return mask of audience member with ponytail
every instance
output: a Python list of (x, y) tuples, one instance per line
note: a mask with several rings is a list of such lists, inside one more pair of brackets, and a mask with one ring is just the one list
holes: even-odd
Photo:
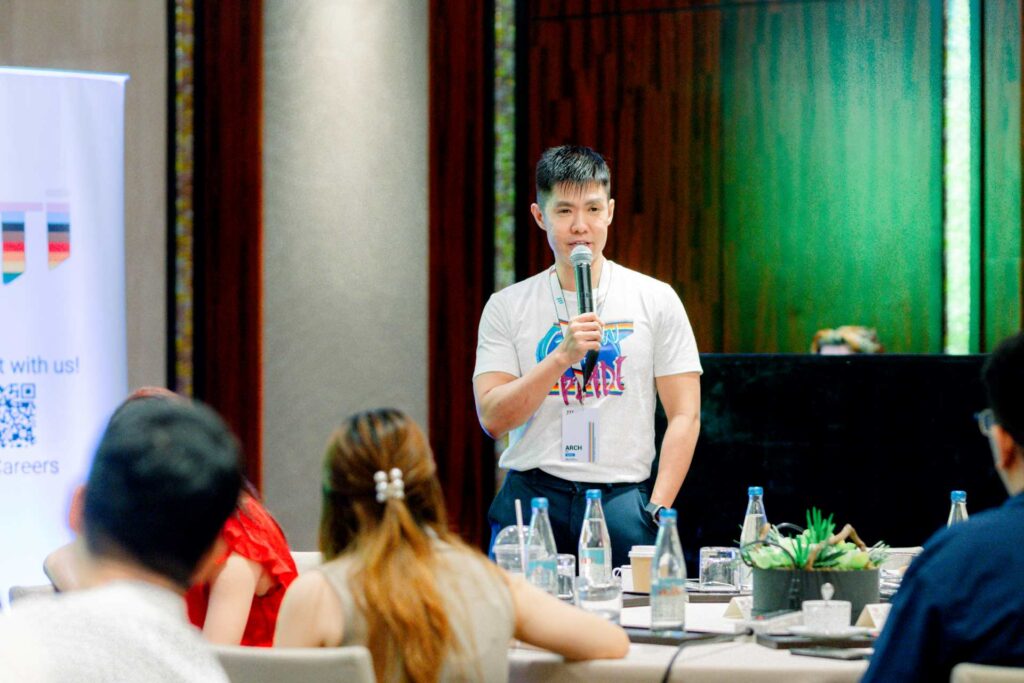
[(496, 567), (477, 551), (468, 547), (448, 530), (444, 503), (433, 456), (421, 428), (397, 410), (382, 409), (354, 415), (330, 439), (325, 457), (320, 542), (326, 564), (299, 577), (287, 591), (279, 616), (274, 645), (284, 647), (366, 645), (372, 653), (377, 681), (506, 680), (508, 676), (507, 652), (512, 637), (575, 659), (624, 657), (629, 647), (625, 632), (616, 625), (566, 604)]

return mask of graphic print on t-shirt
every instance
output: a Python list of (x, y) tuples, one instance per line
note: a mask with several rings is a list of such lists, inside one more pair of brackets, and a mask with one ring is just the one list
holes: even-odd
[[(625, 362), (627, 358), (622, 352), (621, 343), (633, 333), (634, 323), (631, 321), (605, 323), (604, 332), (596, 366), (584, 393), (581, 395), (582, 374), (575, 366), (568, 368), (549, 392), (549, 395), (560, 395), (565, 404), (569, 405), (571, 397), (581, 402), (583, 398), (622, 395), (626, 388), (625, 373)], [(555, 322), (537, 345), (536, 358), (538, 363), (561, 344), (564, 338), (561, 325)]]

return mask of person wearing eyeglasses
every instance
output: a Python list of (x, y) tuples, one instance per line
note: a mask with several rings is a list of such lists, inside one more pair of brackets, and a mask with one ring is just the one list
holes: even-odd
[(1024, 570), (1024, 372), (1024, 334), (1020, 333), (1001, 342), (985, 364), (982, 373), (990, 407), (977, 415), (979, 427), (988, 440), (995, 467), (1010, 496), (1002, 506), (973, 515), (968, 520), (937, 532), (924, 546), (924, 551), (910, 566), (893, 601), (892, 611), (879, 638), (868, 670), (862, 681), (946, 681), (955, 665), (962, 662), (1024, 667), (1024, 590), (1020, 589)]

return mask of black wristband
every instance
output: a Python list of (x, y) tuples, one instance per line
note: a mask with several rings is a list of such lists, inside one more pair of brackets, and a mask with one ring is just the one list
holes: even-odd
[(652, 502), (648, 502), (645, 506), (645, 510), (650, 514), (652, 518), (655, 522), (659, 522), (659, 516), (661, 510), (665, 509), (665, 506)]

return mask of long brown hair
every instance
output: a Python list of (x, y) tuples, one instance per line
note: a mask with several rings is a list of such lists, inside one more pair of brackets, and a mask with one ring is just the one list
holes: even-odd
[[(320, 548), (326, 561), (343, 553), (356, 555), (358, 562), (349, 586), (368, 624), (368, 644), (378, 681), (390, 680), (397, 654), (401, 656), (404, 678), (415, 683), (438, 680), (447, 652), (457, 646), (434, 575), (435, 559), (433, 537), (462, 548), (462, 543), (449, 532), (441, 488), (436, 475), (436, 465), (426, 437), (416, 423), (396, 409), (379, 409), (354, 415), (330, 437), (325, 457), (323, 502), (320, 530)], [(377, 472), (390, 472), (393, 467), (401, 470), (404, 487), (404, 499), (392, 498), (377, 502), (374, 477)]]

